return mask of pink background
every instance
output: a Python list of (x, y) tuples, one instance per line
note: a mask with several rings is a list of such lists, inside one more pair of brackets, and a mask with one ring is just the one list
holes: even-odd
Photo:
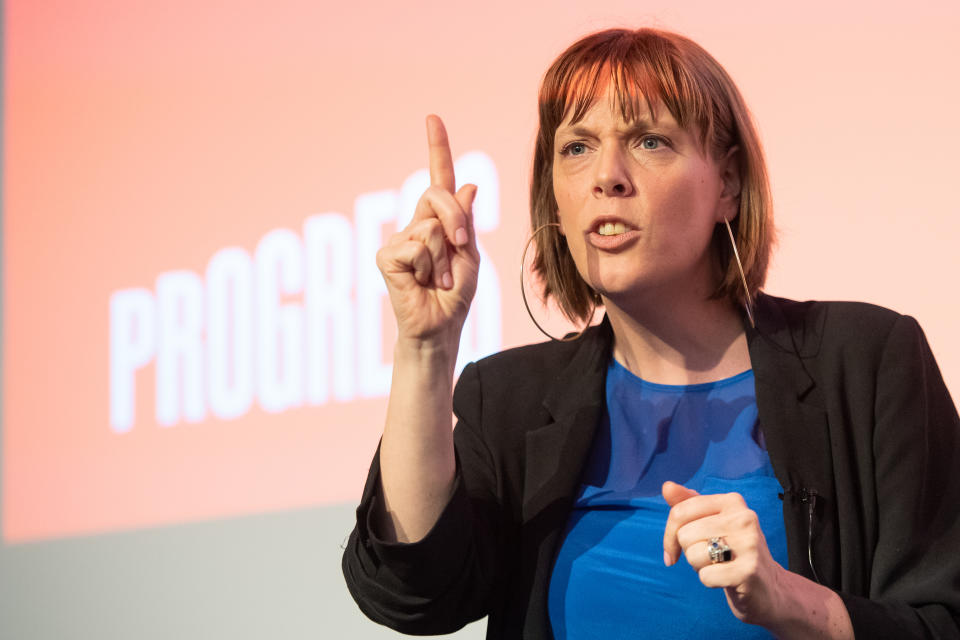
[[(916, 316), (924, 327), (949, 386), (960, 394), (960, 339), (956, 330), (960, 213), (955, 195), (960, 103), (956, 79), (958, 4), (911, 3), (909, 11), (871, 3), (870, 11), (843, 3), (806, 3), (795, 11), (772, 3), (654, 2), (608, 2), (590, 12), (575, 3), (494, 1), (469, 9), (438, 3), (324, 5), (316, 2), (140, 3), (100, 0), (6, 3), (4, 196), (3, 537), (12, 542), (141, 527), (355, 500), (382, 425), (383, 397), (307, 406), (270, 415), (255, 406), (241, 418), (159, 427), (153, 416), (153, 368), (137, 373), (137, 415), (132, 430), (118, 435), (109, 425), (109, 301), (112, 291), (134, 287), (153, 288), (157, 274), (185, 268), (202, 276), (212, 254), (231, 245), (253, 252), (261, 236), (276, 228), (300, 231), (308, 216), (334, 211), (351, 218), (356, 196), (399, 187), (426, 162), (423, 116), (434, 111), (445, 117), (455, 157), (478, 150), (493, 159), (499, 178), (499, 225), (480, 236), (501, 285), (502, 347), (540, 339), (520, 305), (515, 273), (526, 234), (526, 197), (540, 75), (562, 48), (586, 32), (610, 26), (646, 24), (676, 30), (702, 43), (733, 75), (754, 112), (767, 152), (781, 240), (766, 290), (788, 297), (867, 300)], [(383, 338), (388, 360), (390, 320)]]

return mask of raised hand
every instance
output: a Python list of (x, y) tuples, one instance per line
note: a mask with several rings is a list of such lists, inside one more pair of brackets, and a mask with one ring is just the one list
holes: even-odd
[(431, 115), (426, 120), (431, 184), (420, 199), (410, 224), (395, 236), (377, 253), (377, 264), (384, 277), (398, 326), (399, 341), (410, 340), (448, 345), (453, 341), (457, 342), (476, 288), (480, 260), (473, 229), (472, 206), (477, 186), (467, 184), (456, 191), (453, 163), (445, 127), (439, 117)]

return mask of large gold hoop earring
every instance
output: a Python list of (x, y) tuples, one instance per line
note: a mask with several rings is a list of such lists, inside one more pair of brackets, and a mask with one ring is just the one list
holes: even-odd
[(527, 300), (524, 283), (524, 267), (528, 250), (533, 241), (540, 232), (551, 226), (560, 227), (560, 224), (555, 222), (548, 222), (535, 229), (525, 244), (521, 259), (520, 274), (520, 286), (522, 299), (527, 313), (533, 323), (539, 331), (552, 340), (562, 342), (570, 342), (579, 339), (589, 327), (597, 308), (596, 299), (594, 299), (594, 303), (588, 318), (586, 326), (577, 333), (559, 338), (555, 337), (544, 329), (533, 315)]
[(755, 323), (752, 309), (753, 305), (752, 300), (745, 276), (735, 240), (729, 220), (725, 217), (724, 220), (733, 251), (733, 255), (735, 259), (744, 289), (745, 297), (745, 303), (744, 305), (751, 327), (755, 329)]

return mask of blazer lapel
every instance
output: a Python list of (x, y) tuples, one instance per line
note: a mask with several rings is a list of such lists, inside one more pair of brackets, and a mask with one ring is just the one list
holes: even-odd
[(582, 470), (589, 453), (597, 426), (603, 412), (605, 375), (612, 339), (612, 332), (606, 317), (600, 326), (592, 329), (579, 339), (577, 350), (566, 368), (559, 372), (548, 390), (543, 403), (553, 421), (526, 433), (525, 467), (522, 505), (521, 570), (525, 590), (529, 595), (523, 627), (523, 638), (552, 638), (548, 612), (549, 583), (555, 555), (580, 483)]
[(525, 471), (522, 513), (525, 522), (534, 518), (545, 508), (559, 500), (572, 501), (579, 486), (582, 469), (590, 450), (598, 422), (603, 412), (605, 375), (612, 338), (612, 333), (606, 317), (602, 324), (584, 335), (577, 351), (565, 369), (558, 373), (542, 403), (554, 421), (526, 433)]
[[(754, 372), (759, 423), (775, 473), (784, 491), (784, 511), (790, 569), (812, 579), (814, 566), (821, 580), (832, 580), (839, 567), (836, 551), (820, 533), (836, 520), (836, 504), (828, 422), (821, 392), (803, 362), (817, 355), (822, 334), (822, 318), (810, 318), (802, 303), (775, 299), (765, 295), (757, 298), (757, 330), (747, 329), (749, 351)], [(795, 305), (796, 309), (785, 309), (784, 305)]]

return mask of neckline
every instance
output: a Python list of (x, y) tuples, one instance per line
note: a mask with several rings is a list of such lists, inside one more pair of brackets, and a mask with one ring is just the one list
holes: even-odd
[(726, 387), (739, 383), (753, 376), (753, 369), (751, 368), (729, 377), (701, 383), (677, 385), (652, 382), (637, 376), (615, 358), (611, 358), (609, 369), (615, 370), (622, 376), (646, 389), (658, 391), (679, 393), (705, 391)]

